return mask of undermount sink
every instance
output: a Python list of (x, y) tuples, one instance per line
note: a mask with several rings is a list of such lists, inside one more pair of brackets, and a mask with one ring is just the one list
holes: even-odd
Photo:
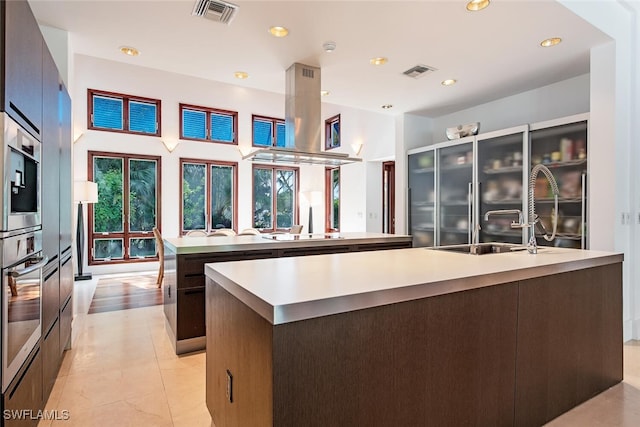
[(502, 253), (506, 253), (516, 251), (525, 250), (527, 246), (514, 244), (493, 242), (491, 243), (467, 244), (432, 247), (428, 249), (463, 253), (477, 255)]

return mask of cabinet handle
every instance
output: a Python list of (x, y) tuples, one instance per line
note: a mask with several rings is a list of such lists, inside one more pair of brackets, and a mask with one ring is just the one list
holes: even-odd
[(468, 244), (472, 244), (472, 226), (471, 221), (472, 223), (472, 200), (471, 202), (472, 194), (472, 184), (470, 181), (468, 184)]
[(581, 218), (580, 230), (581, 240), (581, 249), (586, 249), (585, 242), (586, 244), (585, 238), (586, 226), (585, 222), (586, 196), (586, 175), (584, 172), (581, 177)]

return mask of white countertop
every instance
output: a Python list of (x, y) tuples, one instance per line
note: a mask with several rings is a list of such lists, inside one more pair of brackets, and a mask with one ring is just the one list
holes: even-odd
[[(285, 234), (246, 235), (238, 236), (193, 237), (164, 238), (165, 248), (177, 254), (204, 253), (246, 250), (255, 250), (275, 248), (309, 247), (314, 246), (325, 246), (347, 244), (356, 244), (401, 241), (411, 241), (411, 236), (391, 234), (363, 232), (343, 232), (339, 233), (320, 233), (311, 235), (304, 233), (299, 235)], [(294, 240), (297, 235), (298, 240)], [(270, 238), (275, 236), (275, 240)]]
[(278, 324), (460, 291), (547, 275), (621, 262), (624, 255), (616, 253), (544, 247), (535, 256), (524, 251), (495, 254), (473, 255), (419, 248), (309, 256), (205, 264), (205, 274), (273, 324)]

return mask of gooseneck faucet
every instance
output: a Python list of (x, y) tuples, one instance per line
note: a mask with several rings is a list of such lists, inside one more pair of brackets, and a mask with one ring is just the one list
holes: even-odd
[[(529, 228), (530, 232), (530, 237), (527, 246), (527, 251), (531, 254), (537, 254), (537, 243), (535, 233), (535, 227), (537, 223), (542, 228), (544, 240), (551, 241), (555, 238), (557, 228), (558, 206), (558, 198), (559, 192), (557, 183), (550, 170), (542, 164), (535, 165), (531, 172), (528, 191), (528, 203), (529, 209), (528, 222), (523, 222), (523, 215), (521, 211), (517, 209), (493, 210), (486, 212), (484, 218), (486, 222), (491, 215), (502, 214), (514, 214), (518, 215), (518, 222), (511, 222), (511, 228)], [(555, 210), (555, 215), (552, 219), (553, 223), (553, 231), (549, 237), (546, 229), (535, 212), (535, 185), (539, 171), (545, 175), (551, 187), (554, 196)]]
[[(528, 202), (529, 206), (529, 213), (528, 224), (526, 224), (530, 229), (530, 238), (527, 247), (528, 252), (532, 254), (537, 254), (537, 243), (535, 235), (535, 225), (539, 223), (543, 232), (543, 236), (546, 241), (552, 241), (555, 237), (557, 228), (558, 212), (558, 199), (559, 191), (557, 183), (550, 170), (542, 164), (538, 164), (531, 170), (529, 185), (529, 198)], [(538, 174), (541, 170), (550, 184), (554, 198), (554, 209), (555, 215), (552, 215), (553, 230), (551, 236), (548, 236), (547, 231), (535, 212), (535, 186)]]

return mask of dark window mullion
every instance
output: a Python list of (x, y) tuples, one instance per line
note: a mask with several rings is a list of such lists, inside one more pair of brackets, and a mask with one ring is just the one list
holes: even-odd
[[(123, 227), (124, 241), (123, 243), (124, 255), (123, 259), (130, 259), (129, 253), (130, 223), (130, 219), (129, 215), (130, 209), (129, 203), (130, 203), (130, 164), (131, 159), (128, 155), (124, 157), (123, 198), (123, 205), (124, 223)], [(128, 99), (127, 101), (127, 107), (128, 105)]]
[(129, 121), (129, 98), (124, 97), (122, 98), (123, 102), (123, 130), (127, 132), (130, 132)]

